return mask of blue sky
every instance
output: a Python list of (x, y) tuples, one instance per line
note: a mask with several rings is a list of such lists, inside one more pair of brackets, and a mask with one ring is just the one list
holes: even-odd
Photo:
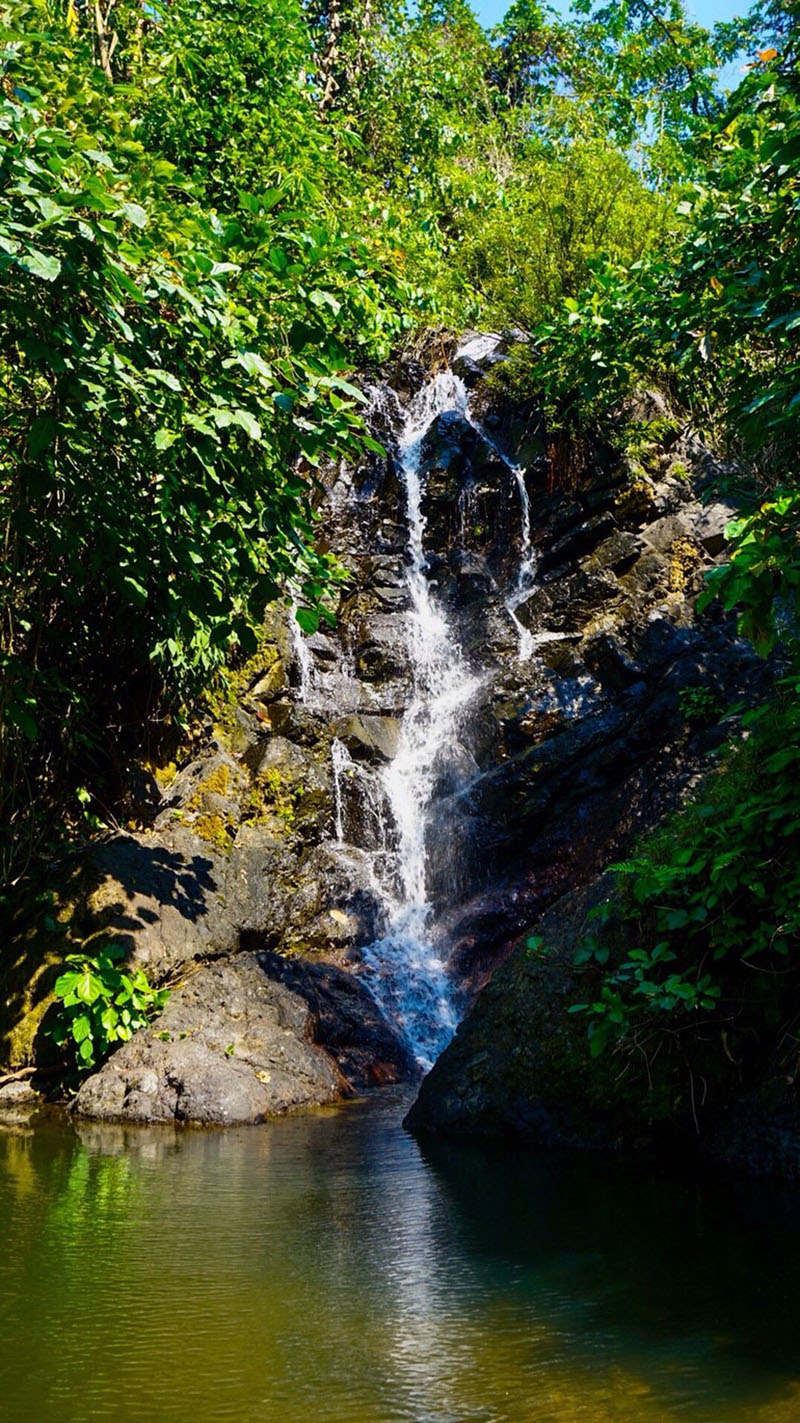
[[(744, 13), (748, 7), (748, 0), (693, 0), (686, 6), (691, 15), (703, 25), (710, 26), (717, 21), (730, 19), (737, 13)], [(472, 0), (473, 7), (484, 25), (489, 26), (494, 24), (503, 16), (511, 0)], [(560, 0), (552, 0), (556, 7), (565, 12), (569, 3), (560, 3)]]
[[(700, 23), (709, 28), (718, 21), (729, 20), (737, 14), (743, 14), (748, 11), (750, 0), (687, 0), (686, 7), (689, 14)], [(509, 7), (511, 0), (471, 0), (473, 8), (484, 26), (489, 27), (498, 22)], [(721, 86), (726, 89), (733, 89), (742, 77), (742, 61), (734, 61), (721, 69), (719, 77)], [(550, 0), (554, 7), (564, 13), (568, 12), (570, 0)]]

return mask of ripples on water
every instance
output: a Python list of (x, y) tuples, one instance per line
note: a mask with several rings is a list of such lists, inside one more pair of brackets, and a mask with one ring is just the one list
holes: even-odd
[(519, 1150), (445, 1142), (421, 1148), (398, 1127), (404, 1103), (391, 1092), (347, 1108), (224, 1133), (61, 1126), (0, 1135), (0, 1416), (4, 1421), (229, 1423), (578, 1423), (796, 1423), (800, 1418), (800, 1203), (775, 1194), (589, 1159), (561, 1162)]

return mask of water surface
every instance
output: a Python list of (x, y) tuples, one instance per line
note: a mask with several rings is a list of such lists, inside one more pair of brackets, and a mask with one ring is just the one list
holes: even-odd
[(800, 1412), (800, 1200), (770, 1192), (590, 1159), (560, 1161), (519, 1150), (451, 1143), (420, 1147), (399, 1128), (403, 1099), (391, 1092), (348, 1107), (225, 1133), (56, 1125), (0, 1133), (0, 1419), (68, 1423), (184, 1423), (533, 1423), (798, 1423)]

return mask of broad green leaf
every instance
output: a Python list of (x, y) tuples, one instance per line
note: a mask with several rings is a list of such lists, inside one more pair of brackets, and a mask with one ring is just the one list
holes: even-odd
[(23, 255), (17, 258), (18, 265), (35, 277), (52, 283), (60, 274), (62, 266), (60, 259), (53, 255), (29, 248)]

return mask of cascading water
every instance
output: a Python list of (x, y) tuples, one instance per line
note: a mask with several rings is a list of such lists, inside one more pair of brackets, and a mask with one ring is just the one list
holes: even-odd
[[(407, 642), (413, 681), (413, 696), (403, 716), (397, 753), (380, 774), (354, 761), (342, 741), (334, 739), (331, 753), (334, 793), (334, 826), (337, 845), (347, 855), (350, 835), (362, 850), (371, 851), (372, 871), (384, 905), (386, 932), (364, 950), (364, 963), (375, 999), (403, 1033), (420, 1066), (427, 1068), (448, 1043), (458, 1022), (452, 986), (435, 942), (434, 912), (428, 889), (428, 841), (432, 808), (442, 785), (463, 791), (472, 776), (460, 739), (470, 710), (483, 682), (467, 662), (431, 579), (425, 549), (423, 450), (427, 434), (441, 414), (458, 413), (510, 471), (519, 494), (521, 515), (520, 563), (505, 606), (520, 636), (520, 657), (529, 657), (534, 641), (518, 619), (517, 610), (531, 590), (536, 570), (532, 553), (530, 508), (523, 471), (507, 457), (471, 413), (468, 393), (461, 379), (448, 369), (438, 374), (403, 409), (394, 393), (383, 388), (373, 391), (373, 406), (396, 431), (395, 457), (404, 488), (407, 525)], [(302, 699), (319, 701), (311, 654), (296, 623), (293, 634)]]
[(290, 608), (289, 622), (291, 643), (299, 675), (299, 694), (301, 702), (305, 705), (311, 705), (314, 686), (314, 668), (313, 659), (297, 620), (298, 603), (293, 601)]
[(420, 468), (424, 439), (437, 417), (449, 410), (467, 414), (467, 395), (462, 382), (449, 371), (438, 374), (410, 403), (398, 442), (398, 461), (405, 487), (408, 528), (408, 568), (406, 582), (411, 604), (408, 643), (414, 681), (413, 698), (404, 715), (397, 754), (383, 773), (383, 784), (397, 834), (398, 897), (385, 935), (366, 949), (365, 959), (372, 972), (373, 993), (392, 1019), (399, 1023), (418, 1061), (426, 1067), (445, 1046), (457, 1023), (448, 976), (430, 937), (432, 909), (427, 890), (427, 815), (437, 784), (451, 761), (465, 713), (481, 683), (466, 664), (454, 633), (431, 587), (424, 548), (425, 519), (422, 509), (423, 488)]
[(532, 550), (530, 504), (523, 469), (516, 465), (509, 465), (515, 478), (520, 496), (522, 516), (521, 521), (521, 555), (516, 582), (506, 603), (506, 607), (519, 635), (519, 656), (521, 661), (527, 661), (532, 657), (536, 644), (534, 636), (519, 619), (517, 610), (531, 594), (535, 583), (536, 573), (536, 561)]

